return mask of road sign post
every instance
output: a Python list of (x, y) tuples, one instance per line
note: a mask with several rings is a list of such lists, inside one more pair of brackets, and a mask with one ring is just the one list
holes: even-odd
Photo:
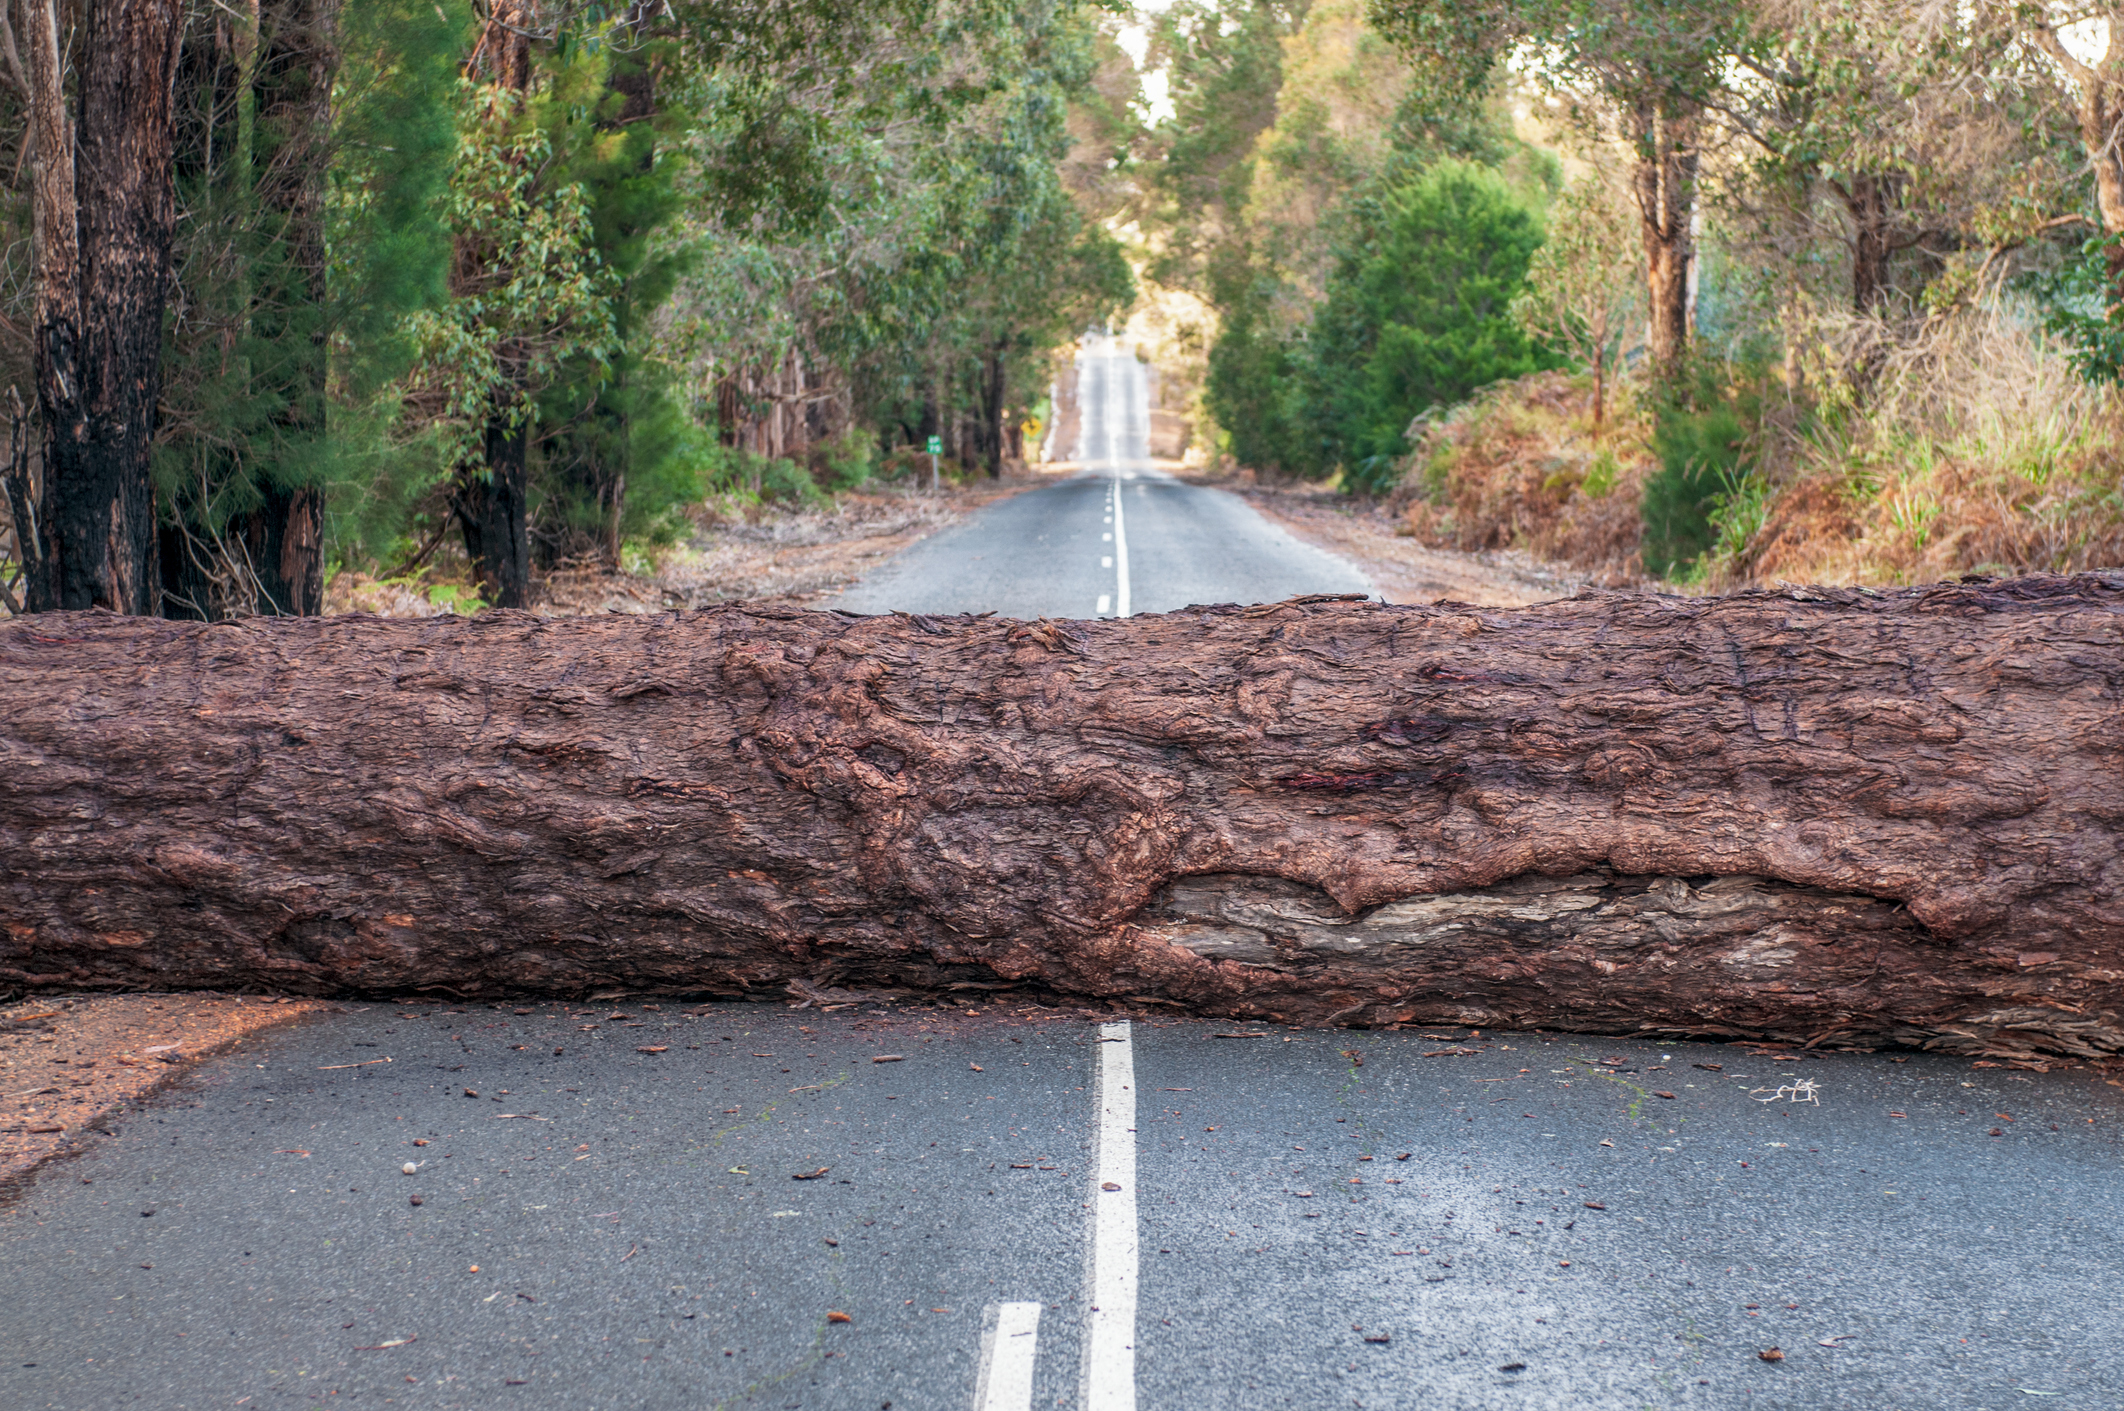
[(939, 489), (940, 483), (939, 478), (938, 461), (942, 448), (942, 440), (940, 435), (932, 435), (927, 438), (927, 452), (931, 460), (932, 476), (931, 488), (933, 492)]

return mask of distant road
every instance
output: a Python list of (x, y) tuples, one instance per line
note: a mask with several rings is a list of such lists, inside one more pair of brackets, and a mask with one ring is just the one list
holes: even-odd
[(1185, 484), (1153, 468), (1148, 452), (1149, 413), (1146, 374), (1126, 345), (1095, 339), (1078, 359), (1083, 438), (1075, 458), (1085, 469), (1066, 480), (992, 504), (962, 523), (911, 548), (830, 602), (846, 611), (943, 614), (992, 610), (1010, 617), (1110, 617), (1172, 610), (1196, 604), (1269, 602), (1304, 593), (1373, 593), (1372, 584), (1350, 563), (1297, 540), (1229, 493)]

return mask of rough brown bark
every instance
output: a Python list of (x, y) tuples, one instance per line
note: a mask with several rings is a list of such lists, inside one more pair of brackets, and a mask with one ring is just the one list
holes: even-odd
[(736, 606), (652, 618), (274, 619), (190, 625), (83, 614), (0, 625), (0, 981), (32, 985), (268, 985), (315, 992), (443, 985), (465, 994), (628, 986), (737, 994), (883, 985), (1015, 984), (1297, 1022), (1428, 1022), (2094, 1053), (2124, 1048), (2124, 574), (1898, 590), (1799, 590), (1704, 600), (1599, 593), (1519, 611), (1312, 601), (1081, 623), (839, 616)]
[(127, 613), (153, 612), (159, 595), (149, 461), (159, 389), (163, 310), (170, 271), (173, 222), (171, 78), (182, 24), (177, 0), (112, 0), (87, 6), (80, 48), (79, 129), (69, 133), (63, 108), (56, 7), (44, 0), (26, 5), (33, 73), (32, 126), (37, 157), (34, 201), (38, 242), (37, 381), (45, 438), (43, 505), (38, 518), (44, 541), (30, 606), (37, 610), (101, 607)]
[(1662, 103), (1648, 100), (1636, 111), (1633, 137), (1638, 157), (1632, 180), (1633, 195), (1640, 214), (1642, 240), (1647, 263), (1648, 351), (1658, 378), (1670, 383), (1679, 378), (1688, 352), (1690, 333), (1690, 272), (1694, 257), (1695, 192), (1699, 161), (1698, 141), (1699, 113), (1673, 99)]

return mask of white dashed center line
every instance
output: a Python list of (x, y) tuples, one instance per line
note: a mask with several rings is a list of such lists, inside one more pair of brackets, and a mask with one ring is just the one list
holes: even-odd
[(1038, 1302), (1010, 1302), (996, 1306), (994, 1324), (983, 1338), (981, 1373), (975, 1396), (975, 1411), (1030, 1411), (1037, 1342), (1037, 1329), (1042, 1307)]
[(1130, 570), (1119, 474), (1117, 465), (1113, 486), (1113, 528), (1112, 539), (1114, 547), (1113, 562), (1116, 574), (1115, 601), (1115, 615), (1124, 618), (1131, 615), (1131, 597)]
[(1086, 1411), (1133, 1411), (1136, 1405), (1134, 1344), (1137, 1310), (1138, 1258), (1138, 1222), (1136, 1193), (1135, 1110), (1131, 1025), (1125, 1021), (1101, 1026), (1099, 1040), (1099, 1119), (1096, 1168), (1091, 1196), (1092, 1222), (1089, 1325), (1085, 1348), (1082, 1402)]

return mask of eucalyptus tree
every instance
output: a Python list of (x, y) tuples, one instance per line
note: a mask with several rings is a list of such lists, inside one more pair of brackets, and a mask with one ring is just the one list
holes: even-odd
[(29, 504), (26, 461), (7, 472), (19, 547), (26, 561), (25, 596), (30, 610), (100, 607), (123, 613), (152, 613), (157, 601), (151, 458), (160, 378), (164, 305), (170, 278), (175, 221), (172, 89), (182, 25), (176, 0), (103, 0), (85, 7), (77, 28), (62, 29), (59, 0), (26, 0), (20, 7), (30, 143), (36, 293), (31, 336), (41, 439), (41, 494), (33, 509)]
[(1708, 110), (1719, 95), (1731, 58), (1754, 42), (1752, 17), (1744, 6), (1705, 0), (1421, 0), (1371, 0), (1373, 22), (1407, 48), (1425, 83), (1440, 93), (1474, 93), (1508, 57), (1570, 102), (1572, 113), (1591, 126), (1612, 127), (1634, 154), (1628, 183), (1639, 217), (1649, 316), (1648, 347), (1658, 375), (1672, 386), (1678, 381), (1690, 340), (1690, 295), (1699, 179)]

